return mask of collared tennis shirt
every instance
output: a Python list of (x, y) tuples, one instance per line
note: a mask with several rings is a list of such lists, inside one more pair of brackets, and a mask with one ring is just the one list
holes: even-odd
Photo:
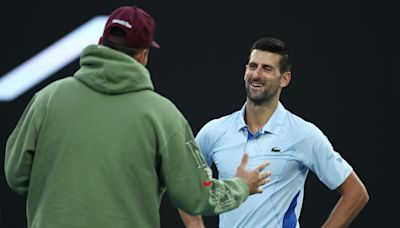
[(209, 122), (197, 133), (196, 140), (210, 167), (214, 162), (218, 170), (219, 179), (226, 179), (235, 176), (236, 170), (240, 163), (242, 156), (246, 151), (249, 155), (249, 161), (247, 165), (247, 170), (254, 169), (266, 160), (271, 164), (265, 168), (264, 173), (267, 169), (272, 171), (271, 182), (262, 186), (264, 193), (251, 195), (239, 208), (220, 215), (219, 226), (223, 228), (273, 228), (277, 227), (292, 228), (300, 227), (298, 220), (300, 215), (303, 199), (305, 181), (309, 170), (313, 171), (322, 183), (332, 190), (340, 186), (352, 171), (352, 167), (335, 151), (326, 137), (317, 127), (286, 110), (280, 102), (277, 108), (265, 126), (254, 134), (250, 133), (244, 120), (245, 104), (241, 110)]

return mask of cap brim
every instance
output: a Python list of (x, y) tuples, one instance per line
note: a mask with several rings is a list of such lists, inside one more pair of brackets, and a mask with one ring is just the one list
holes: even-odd
[(159, 44), (154, 41), (153, 40), (151, 46), (155, 48), (160, 48)]

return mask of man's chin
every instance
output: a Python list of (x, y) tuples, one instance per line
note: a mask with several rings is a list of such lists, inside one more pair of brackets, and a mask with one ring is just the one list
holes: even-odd
[(266, 101), (264, 100), (266, 99), (263, 99), (259, 97), (254, 97), (248, 96), (248, 99), (253, 103), (257, 104), (261, 104)]
[(257, 96), (253, 94), (248, 94), (247, 96), (248, 100), (257, 105), (261, 105), (267, 103), (267, 102), (272, 99), (267, 98), (269, 97), (261, 96)]

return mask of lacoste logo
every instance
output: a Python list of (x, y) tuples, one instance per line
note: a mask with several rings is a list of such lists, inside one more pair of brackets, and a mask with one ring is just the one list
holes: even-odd
[(273, 152), (281, 152), (281, 149), (277, 147), (274, 147), (270, 150)]

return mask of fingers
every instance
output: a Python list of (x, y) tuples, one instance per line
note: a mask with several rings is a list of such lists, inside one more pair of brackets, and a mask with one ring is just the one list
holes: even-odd
[(265, 161), (265, 162), (258, 166), (255, 170), (258, 170), (256, 171), (261, 172), (265, 167), (269, 165), (269, 161)]
[(263, 189), (262, 188), (258, 188), (256, 191), (256, 193), (262, 193), (263, 191)]
[(248, 162), (249, 157), (247, 153), (243, 153), (245, 154), (243, 155), (242, 160), (240, 166), (241, 168), (245, 169), (246, 166)]
[[(263, 193), (263, 188), (259, 187), (258, 187), (255, 192), (250, 193), (253, 194)], [(269, 180), (267, 181), (266, 182), (262, 184), (260, 182), (260, 186), (264, 184), (269, 182)]]
[(259, 174), (259, 181), (258, 185), (260, 186), (265, 184), (271, 181), (272, 180), (268, 177), (270, 177), (272, 173), (271, 171), (267, 171), (267, 172)]
[(260, 186), (266, 184), (270, 182), (272, 180), (269, 178), (266, 178), (262, 179), (259, 183)]
[(264, 179), (267, 178), (272, 175), (272, 172), (270, 171), (266, 171), (266, 172), (259, 174), (260, 179)]
[(237, 169), (236, 176), (239, 177), (243, 178), (247, 183), (249, 187), (250, 194), (261, 193), (263, 192), (263, 188), (261, 187), (271, 181), (269, 177), (272, 175), (271, 171), (268, 171), (261, 173), (262, 169), (263, 171), (269, 164), (268, 160), (262, 163), (262, 164), (258, 166), (254, 169), (250, 171), (246, 171), (246, 167), (249, 161), (249, 155), (246, 153), (244, 153), (240, 164)]

